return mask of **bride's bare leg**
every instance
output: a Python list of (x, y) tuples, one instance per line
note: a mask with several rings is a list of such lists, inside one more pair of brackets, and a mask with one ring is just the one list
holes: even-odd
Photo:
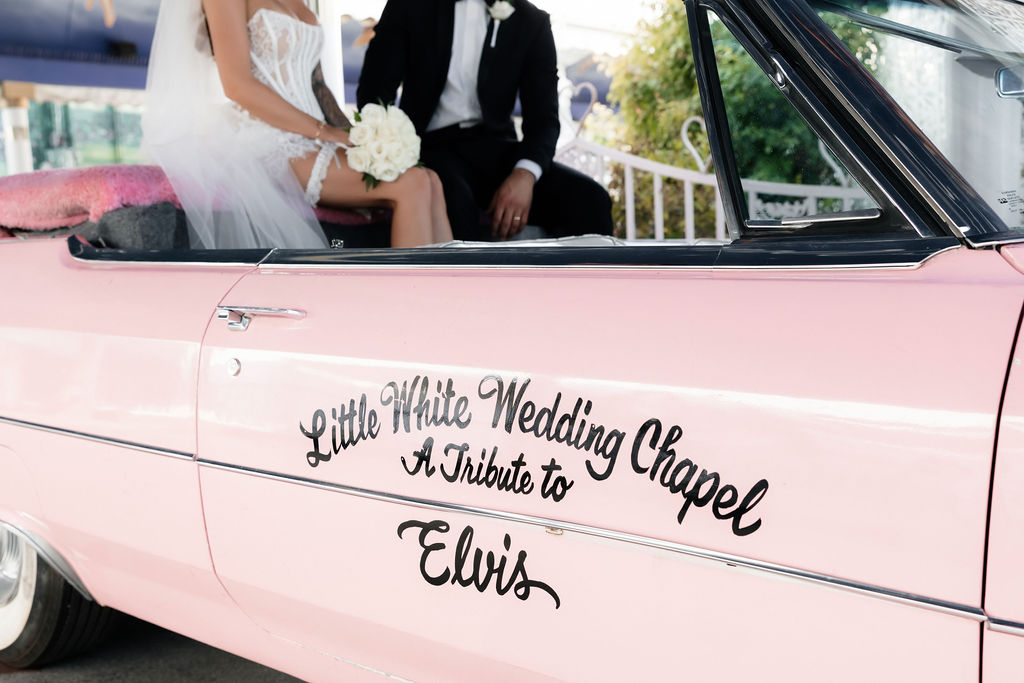
[[(323, 183), (320, 204), (338, 207), (391, 207), (393, 212), (391, 235), (392, 247), (408, 247), (419, 246), (435, 242), (433, 185), (428, 171), (423, 168), (411, 168), (393, 182), (382, 182), (375, 188), (367, 190), (360, 174), (353, 171), (341, 156), (341, 168), (332, 162)], [(312, 157), (293, 160), (291, 165), (300, 183), (306, 185), (316, 159)]]
[(381, 183), (377, 189), (390, 185), (384, 192), (393, 191), (392, 202), (392, 216), (391, 243), (392, 247), (412, 247), (433, 243), (433, 237), (431, 205), (431, 190), (430, 181), (424, 168), (412, 168), (403, 173), (397, 180), (389, 183)]
[(434, 243), (441, 243), (453, 240), (453, 235), (448, 217), (442, 182), (437, 174), (433, 171), (428, 169), (428, 175), (430, 179), (432, 199), (431, 206), (433, 222), (432, 237)]

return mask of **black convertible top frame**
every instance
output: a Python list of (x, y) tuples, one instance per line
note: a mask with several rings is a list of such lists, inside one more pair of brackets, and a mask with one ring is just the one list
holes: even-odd
[[(904, 213), (920, 233), (958, 237), (968, 245), (978, 247), (1024, 240), (1024, 231), (1008, 229), (977, 192), (947, 160), (818, 16), (811, 0), (686, 0), (688, 11), (710, 6), (734, 17), (738, 30), (746, 32), (748, 41), (762, 41), (761, 50), (775, 52), (796, 90), (788, 96), (799, 109), (802, 99), (818, 119), (810, 122), (828, 143), (831, 135), (854, 146), (861, 169), (878, 168), (866, 182), (878, 183), (890, 198), (898, 198), (907, 204)], [(708, 109), (707, 88), (702, 88), (702, 99)], [(716, 164), (725, 150), (717, 149)], [(706, 63), (706, 52), (704, 70), (715, 65)], [(849, 169), (856, 174), (856, 164)]]
[(256, 266), (357, 268), (362, 267), (400, 268), (637, 268), (663, 269), (915, 267), (941, 252), (962, 246), (959, 240), (950, 237), (925, 239), (895, 235), (872, 239), (784, 237), (735, 242), (728, 245), (680, 245), (662, 244), (604, 247), (528, 247), (504, 246), (347, 250), (183, 250), (149, 251), (98, 249), (74, 237), (68, 239), (70, 254), (77, 260), (99, 264), (126, 264), (130, 263), (209, 266), (244, 265)]

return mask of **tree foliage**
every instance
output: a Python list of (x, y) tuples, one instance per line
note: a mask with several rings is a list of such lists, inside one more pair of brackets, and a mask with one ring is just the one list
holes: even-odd
[[(680, 2), (656, 0), (653, 14), (657, 19), (641, 23), (627, 52), (609, 64), (608, 70), (613, 79), (608, 98), (618, 109), (613, 137), (618, 147), (635, 155), (677, 167), (698, 170), (697, 162), (684, 145), (681, 132), (684, 121), (702, 113), (684, 4)], [(679, 238), (684, 237), (684, 196), (682, 184), (666, 178), (663, 189), (666, 237)], [(639, 237), (653, 234), (653, 179), (650, 174), (638, 173), (635, 178), (636, 222)], [(714, 190), (697, 186), (695, 193), (695, 213), (698, 237), (714, 237)], [(610, 188), (614, 201), (613, 214), (617, 234), (625, 236), (626, 210), (623, 168), (614, 168)], [(708, 158), (709, 150), (706, 139), (695, 125), (691, 130), (691, 140), (702, 157)]]
[(819, 151), (818, 139), (772, 82), (724, 26), (718, 23), (714, 31), (716, 54), (738, 170), (742, 177), (761, 180), (805, 184), (836, 184), (832, 171)]
[[(615, 137), (619, 147), (638, 156), (682, 168), (696, 169), (698, 165), (683, 143), (681, 127), (690, 116), (702, 116), (685, 8), (678, 0), (654, 0), (654, 20), (641, 23), (627, 52), (608, 66), (613, 79), (608, 98), (619, 108)], [(738, 167), (743, 178), (820, 185), (839, 184), (832, 166), (820, 152), (818, 138), (766, 75), (720, 21), (711, 20), (716, 56)], [(665, 181), (666, 236), (682, 237), (683, 196), (681, 185)], [(866, 31), (826, 19), (855, 54), (870, 55), (877, 51)], [(713, 191), (696, 192), (697, 237), (714, 235)], [(637, 227), (653, 225), (653, 214), (646, 199), (651, 196), (651, 180), (645, 173), (637, 176)], [(614, 218), (621, 233), (625, 220), (622, 174), (619, 168), (611, 185), (616, 205)], [(706, 138), (695, 127), (690, 130), (693, 143), (705, 159), (710, 154)]]

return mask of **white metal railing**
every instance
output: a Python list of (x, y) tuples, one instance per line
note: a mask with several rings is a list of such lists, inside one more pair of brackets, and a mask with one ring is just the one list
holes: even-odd
[[(555, 159), (589, 176), (607, 188), (611, 181), (611, 164), (622, 165), (624, 175), (623, 186), (627, 240), (637, 239), (636, 194), (636, 176), (638, 172), (653, 174), (653, 240), (665, 240), (664, 179), (669, 178), (682, 182), (684, 199), (684, 236), (686, 241), (696, 241), (694, 197), (696, 186), (713, 187), (715, 199), (715, 239), (728, 240), (720, 189), (715, 174), (707, 172), (711, 160), (702, 157), (689, 139), (688, 131), (695, 123), (704, 128), (704, 121), (698, 117), (692, 117), (683, 124), (681, 134), (684, 144), (693, 157), (699, 170), (685, 169), (649, 160), (576, 137), (560, 148)], [(751, 218), (766, 219), (781, 219), (822, 213), (820, 202), (841, 202), (844, 211), (854, 208), (857, 201), (866, 199), (866, 194), (858, 187), (848, 187), (849, 180), (823, 148), (822, 154), (833, 169), (841, 185), (807, 185), (746, 179), (742, 181)], [(772, 200), (768, 197), (787, 197), (792, 201)], [(828, 212), (839, 210), (830, 208)]]
[(653, 230), (654, 239), (665, 240), (663, 178), (671, 178), (683, 182), (685, 222), (685, 239), (695, 240), (694, 201), (694, 187), (698, 185), (714, 187), (716, 201), (716, 238), (726, 240), (726, 230), (718, 186), (714, 174), (676, 167), (646, 159), (585, 140), (577, 138), (556, 153), (557, 160), (576, 169), (608, 187), (611, 179), (610, 163), (621, 164), (624, 170), (624, 195), (626, 218), (626, 239), (637, 239), (635, 178), (638, 171), (653, 174), (654, 225)]
[[(750, 217), (770, 219), (793, 218), (824, 213), (820, 208), (820, 202), (832, 200), (842, 203), (842, 211), (848, 211), (856, 208), (857, 200), (865, 200), (868, 196), (858, 187), (822, 186), (772, 182), (744, 179), (742, 184), (747, 197)], [(793, 197), (796, 201), (779, 202), (766, 201), (761, 198), (765, 195)], [(838, 211), (841, 209), (832, 209), (828, 212)]]

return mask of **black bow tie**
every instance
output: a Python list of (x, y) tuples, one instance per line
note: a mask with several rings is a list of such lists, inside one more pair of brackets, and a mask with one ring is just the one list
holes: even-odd
[[(496, 0), (484, 0), (489, 7), (493, 5)], [(454, 2), (458, 2), (460, 0), (453, 0)]]

